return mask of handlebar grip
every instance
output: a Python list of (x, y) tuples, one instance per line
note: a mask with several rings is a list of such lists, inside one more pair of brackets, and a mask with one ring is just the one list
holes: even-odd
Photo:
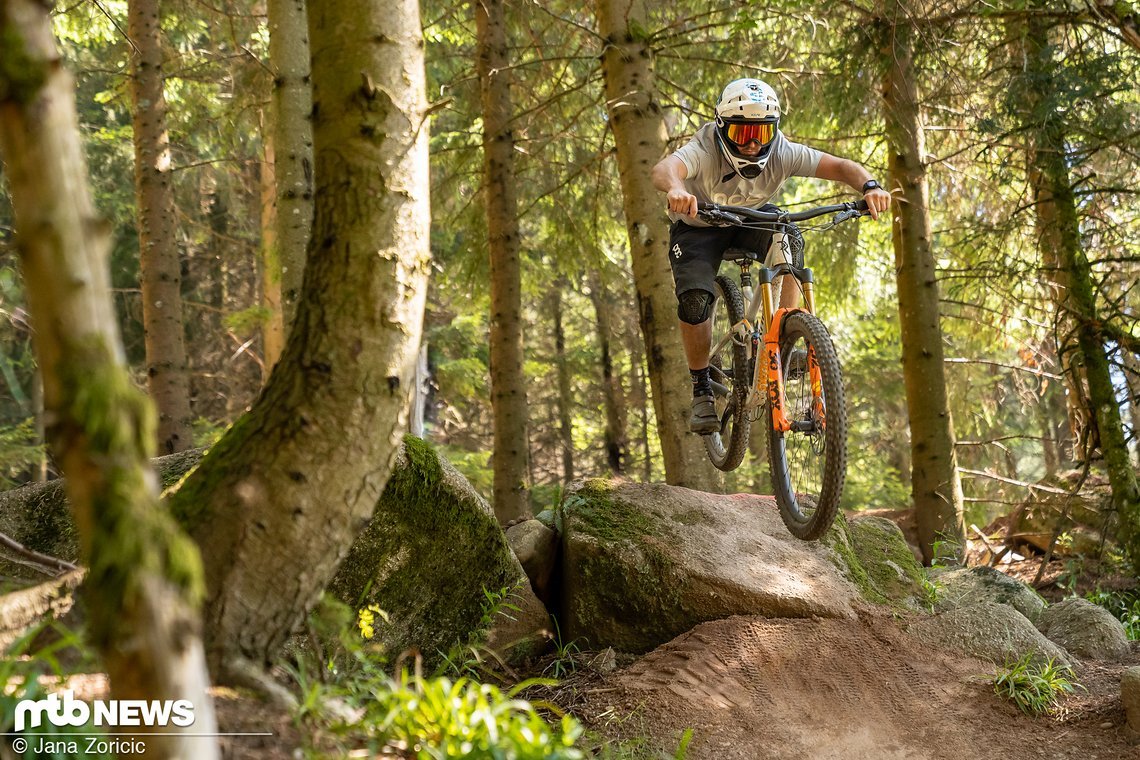
[(869, 211), (868, 203), (865, 199), (861, 199), (856, 202), (855, 207), (856, 210), (863, 212)]

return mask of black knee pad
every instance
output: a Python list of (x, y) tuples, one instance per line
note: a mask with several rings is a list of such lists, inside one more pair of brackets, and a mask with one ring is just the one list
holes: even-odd
[(705, 290), (695, 289), (686, 291), (679, 296), (678, 303), (678, 316), (681, 321), (694, 325), (701, 324), (709, 318), (715, 298), (713, 294)]

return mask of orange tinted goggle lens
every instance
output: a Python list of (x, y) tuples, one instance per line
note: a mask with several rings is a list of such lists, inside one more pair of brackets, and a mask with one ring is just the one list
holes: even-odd
[(738, 145), (746, 145), (753, 140), (757, 140), (763, 145), (771, 141), (774, 135), (775, 125), (771, 123), (745, 123), (741, 124), (729, 124), (727, 128), (727, 136), (729, 140)]

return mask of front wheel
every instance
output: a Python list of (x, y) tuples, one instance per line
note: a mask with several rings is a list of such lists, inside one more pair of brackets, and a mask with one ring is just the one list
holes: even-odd
[[(829, 528), (837, 513), (844, 486), (846, 466), (846, 413), (840, 367), (833, 344), (823, 323), (816, 316), (803, 312), (795, 312), (784, 318), (779, 348), (785, 387), (786, 415), (793, 425), (793, 430), (782, 432), (773, 429), (771, 407), (768, 414), (768, 452), (775, 497), (784, 523), (792, 534), (804, 540), (816, 540)], [(818, 367), (820, 391), (813, 394), (812, 373)]]

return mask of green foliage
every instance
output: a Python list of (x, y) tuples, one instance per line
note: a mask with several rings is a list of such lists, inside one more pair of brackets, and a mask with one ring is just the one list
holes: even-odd
[(1033, 653), (1028, 653), (996, 674), (992, 681), (995, 693), (999, 696), (1011, 700), (1024, 713), (1035, 716), (1045, 713), (1055, 707), (1063, 695), (1071, 692), (1076, 688), (1083, 688), (1073, 677), (1071, 669), (1067, 666), (1058, 666), (1051, 657), (1042, 664)]
[[(529, 702), (518, 695), (529, 687), (553, 683), (539, 679), (526, 680), (505, 690), (464, 675), (454, 679), (445, 675), (422, 677), (418, 656), (412, 673), (397, 660), (398, 676), (387, 675), (384, 652), (367, 638), (376, 617), (385, 615), (374, 605), (355, 611), (327, 596), (310, 616), (310, 641), (286, 667), (301, 692), (293, 718), (299, 726), (329, 729), (305, 734), (325, 736), (319, 744), (307, 748), (313, 757), (350, 753), (350, 748), (366, 747), (371, 754), (384, 750), (415, 758), (498, 758), (574, 760), (585, 756), (575, 745), (584, 730), (572, 717), (563, 715), (553, 728), (539, 715), (538, 708), (557, 713), (553, 705)], [(485, 593), (487, 621), (509, 606), (510, 589)]]
[(0, 490), (16, 486), (20, 476), (39, 464), (45, 454), (45, 447), (36, 434), (34, 418), (29, 418), (9, 427), (0, 427)]
[(544, 676), (548, 674), (556, 680), (561, 679), (575, 671), (577, 666), (576, 657), (581, 653), (576, 639), (566, 642), (562, 636), (558, 620), (554, 616), (553, 621), (555, 629), (554, 645), (555, 649), (553, 658), (543, 671)]
[[(17, 704), (24, 699), (43, 700), (73, 674), (91, 672), (95, 669), (94, 658), (80, 631), (72, 630), (57, 621), (50, 620), (31, 628), (10, 645), (0, 660), (0, 683), (5, 687), (0, 693), (0, 730), (8, 735), (4, 743), (10, 746)], [(87, 745), (83, 737), (102, 734), (101, 729), (92, 725), (57, 727), (45, 720), (39, 727), (26, 727), (20, 734), (32, 748), (42, 741), (65, 743), (75, 741), (81, 750)], [(49, 755), (36, 754), (29, 750), (22, 757), (61, 760), (110, 756), (59, 751)]]
[(374, 692), (363, 719), (377, 738), (389, 746), (401, 748), (414, 758), (502, 758), (562, 760), (577, 760), (586, 756), (574, 746), (583, 729), (572, 717), (563, 714), (557, 729), (552, 729), (529, 702), (517, 697), (523, 689), (544, 682), (532, 679), (521, 683), (504, 692), (494, 685), (478, 683), (462, 677), (452, 681), (445, 677), (426, 679), (404, 673)]
[(1088, 594), (1084, 597), (1094, 603), (1105, 608), (1121, 621), (1130, 640), (1140, 640), (1140, 589), (1117, 591), (1099, 590)]

